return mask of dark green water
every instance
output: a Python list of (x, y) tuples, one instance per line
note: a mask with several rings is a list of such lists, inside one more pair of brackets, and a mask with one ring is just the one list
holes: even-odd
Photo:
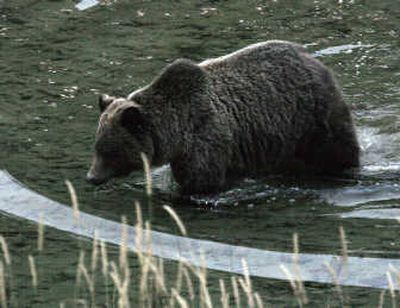
[[(305, 44), (336, 72), (348, 102), (352, 106), (363, 150), (363, 166), (360, 176), (354, 180), (321, 180), (306, 183), (303, 179), (268, 178), (262, 181), (247, 181), (231, 191), (208, 198), (193, 198), (191, 202), (164, 198), (170, 193), (162, 177), (168, 176), (168, 170), (157, 171), (155, 180), (158, 191), (152, 203), (151, 219), (154, 229), (167, 232), (177, 232), (176, 227), (161, 206), (166, 203), (174, 207), (187, 226), (191, 237), (279, 251), (292, 251), (292, 233), (299, 233), (301, 252), (339, 254), (338, 226), (343, 225), (347, 233), (351, 255), (400, 258), (399, 223), (392, 218), (400, 215), (400, 188), (399, 183), (400, 165), (400, 5), (397, 0), (345, 1), (340, 6), (334, 1), (136, 1), (122, 0), (80, 12), (74, 9), (74, 1), (51, 1), (18, 0), (0, 2), (0, 165), (28, 186), (50, 198), (66, 203), (70, 200), (63, 180), (69, 179), (76, 187), (83, 211), (116, 220), (123, 214), (134, 220), (133, 200), (142, 200), (147, 213), (142, 174), (138, 173), (100, 188), (95, 188), (85, 183), (84, 178), (91, 159), (93, 140), (98, 118), (96, 95), (103, 92), (123, 96), (149, 82), (165, 64), (181, 56), (198, 61), (225, 54), (252, 43), (272, 39), (283, 39)], [(1, 232), (10, 243), (16, 269), (16, 283), (21, 288), (20, 305), (54, 306), (60, 301), (74, 296), (75, 270), (80, 248), (90, 247), (90, 243), (79, 242), (70, 235), (51, 230), (47, 231), (46, 251), (38, 257), (42, 269), (39, 295), (30, 292), (27, 255), (32, 252), (36, 239), (36, 226), (1, 215)], [(291, 291), (287, 283), (256, 278), (255, 286), (271, 304), (292, 305)], [(336, 297), (331, 286), (308, 284), (309, 295), (315, 305), (333, 304)], [(353, 304), (368, 305), (377, 302), (380, 291), (358, 288), (344, 288)], [(211, 273), (212, 278), (229, 276), (221, 273)]]

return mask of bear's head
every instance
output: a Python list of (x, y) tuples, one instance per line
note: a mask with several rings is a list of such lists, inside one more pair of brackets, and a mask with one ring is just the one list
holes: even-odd
[(91, 167), (87, 175), (87, 180), (96, 185), (102, 184), (115, 177), (127, 176), (130, 172), (143, 169), (143, 164), (141, 154), (142, 153), (151, 160), (154, 150), (148, 121), (142, 107), (138, 104), (124, 98), (117, 98), (103, 94), (99, 98), (99, 105), (101, 113), (95, 141), (95, 153)]
[(187, 149), (189, 137), (193, 132), (210, 114), (210, 104), (207, 98), (207, 89), (208, 79), (206, 71), (194, 62), (184, 59), (178, 59), (168, 66), (147, 86), (132, 93), (126, 98), (118, 98), (105, 95), (100, 95), (99, 104), (101, 114), (95, 142), (95, 156), (91, 167), (87, 175), (88, 181), (94, 184), (101, 184), (112, 178), (128, 175), (132, 171), (143, 169), (142, 152), (153, 166), (159, 166), (177, 158), (181, 153)]

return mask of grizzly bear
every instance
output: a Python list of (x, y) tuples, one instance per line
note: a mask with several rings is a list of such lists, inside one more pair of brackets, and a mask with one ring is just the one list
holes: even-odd
[(179, 59), (169, 65), (147, 86), (132, 93), (126, 98), (117, 98), (105, 95), (100, 96), (99, 103), (101, 114), (95, 142), (95, 158), (86, 178), (92, 183), (99, 184), (142, 168), (141, 152), (146, 155), (152, 166), (158, 166), (169, 163), (174, 177), (184, 193), (211, 193), (225, 188), (229, 179), (247, 176), (281, 173), (307, 173), (329, 175), (341, 173), (347, 169), (359, 166), (359, 147), (350, 111), (343, 99), (341, 91), (331, 71), (308, 53), (299, 45), (282, 41), (268, 41), (248, 46), (228, 55), (198, 63), (185, 59)]

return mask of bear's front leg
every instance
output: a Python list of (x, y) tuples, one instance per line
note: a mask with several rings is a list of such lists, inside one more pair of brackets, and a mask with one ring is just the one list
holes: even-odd
[(183, 194), (207, 194), (222, 190), (226, 183), (226, 157), (220, 155), (216, 155), (215, 150), (212, 152), (203, 149), (199, 151), (194, 151), (183, 157), (179, 157), (171, 162), (171, 168), (176, 182), (178, 183)]

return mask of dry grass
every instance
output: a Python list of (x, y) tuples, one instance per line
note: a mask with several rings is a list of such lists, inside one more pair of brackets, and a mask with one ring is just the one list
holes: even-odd
[[(106, 306), (131, 307), (139, 305), (139, 307), (190, 307), (197, 306), (207, 308), (222, 306), (227, 307), (265, 307), (260, 294), (254, 292), (247, 264), (244, 259), (242, 263), (244, 276), (240, 277), (232, 277), (229, 289), (224, 280), (219, 279), (219, 287), (220, 299), (218, 303), (214, 303), (210, 294), (207, 269), (203, 260), (203, 266), (195, 267), (183, 260), (177, 263), (176, 279), (170, 280), (165, 273), (163, 260), (155, 257), (152, 252), (151, 226), (149, 222), (143, 220), (142, 210), (139, 204), (135, 202), (136, 220), (135, 254), (130, 253), (128, 249), (128, 223), (126, 217), (122, 217), (121, 239), (118, 262), (109, 260), (106, 244), (99, 241), (97, 232), (95, 232), (92, 246), (90, 266), (86, 266), (85, 252), (81, 251), (77, 268), (76, 285), (77, 289), (83, 288), (88, 291), (88, 299), (77, 298), (73, 301), (85, 300), (85, 304), (94, 307), (98, 304), (95, 297), (96, 289), (96, 282), (106, 286)], [(166, 205), (163, 207), (175, 223), (183, 236), (187, 236), (186, 227), (172, 207)], [(149, 160), (142, 154), (146, 181), (146, 194), (150, 197), (152, 192)], [(74, 217), (79, 220), (78, 198), (71, 182), (66, 181), (71, 198), (71, 202), (74, 209)], [(139, 262), (139, 270), (133, 278), (130, 263), (132, 257)], [(111, 281), (112, 294), (109, 294), (109, 285)], [(44, 236), (39, 230), (39, 238)], [(131, 293), (136, 293), (136, 299)], [(66, 305), (64, 300), (60, 305)], [(102, 280), (96, 279), (100, 275)], [(97, 266), (99, 261), (102, 266)]]
[(6, 265), (9, 266), (11, 265), (11, 259), (7, 243), (4, 237), (2, 236), (0, 236), (0, 242), (3, 255), (4, 260)]
[[(69, 299), (60, 299), (60, 307), (78, 306), (83, 307), (96, 307), (100, 306), (109, 307), (199, 307), (203, 308), (222, 307), (249, 307), (264, 308), (266, 304), (261, 295), (254, 290), (246, 260), (242, 259), (243, 275), (232, 276), (230, 280), (219, 279), (217, 288), (211, 291), (208, 273), (205, 265), (196, 268), (184, 260), (176, 263), (176, 272), (171, 275), (170, 271), (166, 275), (163, 260), (154, 256), (152, 250), (151, 227), (149, 223), (143, 220), (141, 207), (136, 202), (136, 224), (135, 253), (131, 252), (128, 248), (128, 242), (127, 219), (122, 216), (121, 239), (117, 258), (110, 258), (106, 244), (99, 240), (98, 232), (95, 232), (90, 253), (81, 250), (77, 264), (76, 279), (76, 291), (75, 298)], [(297, 234), (293, 234), (293, 262), (291, 268), (281, 265), (281, 269), (286, 275), (296, 300), (299, 307), (308, 306), (310, 302), (301, 275), (299, 241)], [(0, 261), (0, 301), (1, 307), (15, 306), (7, 290), (10, 289), (11, 258), (6, 240), (0, 236), (0, 241), (3, 257)], [(392, 267), (387, 273), (389, 292), (394, 308), (397, 298), (397, 292), (394, 285), (400, 281), (400, 273)], [(328, 263), (327, 270), (331, 275), (341, 308), (348, 306), (344, 293), (339, 283), (337, 273)], [(35, 259), (32, 255), (28, 255), (28, 260), (31, 276), (31, 284), (33, 289), (37, 290), (40, 286)], [(182, 234), (187, 234), (186, 229), (176, 212), (170, 206), (165, 208), (177, 225)], [(347, 249), (344, 230), (340, 229), (339, 234), (342, 244), (342, 261), (347, 260)], [(386, 293), (383, 290), (378, 299), (378, 307), (383, 307)], [(101, 299), (96, 297), (96, 289), (103, 290)], [(138, 269), (134, 272), (131, 267), (139, 263)]]
[(180, 231), (182, 235), (187, 236), (187, 233), (185, 225), (183, 223), (177, 214), (170, 206), (164, 205), (163, 208), (168, 212), (175, 222), (179, 228)]
[(34, 289), (37, 289), (38, 283), (38, 276), (36, 268), (35, 261), (34, 257), (31, 255), (29, 255), (28, 258), (30, 271), (32, 279), (32, 285)]
[(37, 248), (39, 252), (43, 251), (44, 245), (44, 231), (45, 227), (43, 221), (43, 214), (40, 214), (38, 226), (38, 235), (37, 244)]
[(65, 183), (68, 189), (69, 194), (71, 199), (71, 203), (73, 210), (73, 214), (75, 222), (76, 223), (78, 223), (80, 217), (79, 212), (80, 214), (78, 200), (76, 192), (74, 187), (70, 181), (66, 179)]
[(7, 307), (7, 300), (6, 287), (5, 276), (4, 265), (2, 261), (0, 261), (0, 301), (3, 308)]
[[(256, 292), (250, 277), (249, 267), (246, 260), (242, 260), (243, 275), (232, 276), (229, 280), (219, 279), (217, 287), (211, 290), (206, 264), (203, 259), (203, 266), (196, 267), (183, 260), (176, 263), (176, 272), (171, 274), (171, 269), (166, 274), (163, 260), (154, 256), (152, 249), (151, 226), (150, 222), (144, 221), (140, 205), (136, 201), (135, 206), (136, 217), (135, 226), (136, 233), (134, 254), (128, 248), (128, 219), (122, 216), (121, 241), (117, 258), (110, 257), (106, 243), (99, 240), (98, 232), (94, 233), (91, 252), (87, 254), (82, 249), (77, 263), (75, 289), (75, 298), (60, 299), (60, 307), (78, 306), (83, 307), (118, 307), (122, 308), (135, 307), (199, 307), (203, 308), (222, 307), (253, 307), (262, 308), (266, 305), (260, 293)], [(310, 302), (301, 274), (300, 251), (298, 234), (293, 234), (293, 256), (291, 268), (281, 265), (280, 268), (285, 274), (299, 307), (307, 306)], [(12, 283), (11, 258), (5, 237), (0, 236), (0, 243), (2, 254), (0, 262), (0, 301), (1, 307), (15, 306), (7, 291), (13, 288)], [(336, 272), (330, 265), (326, 264), (327, 270), (330, 274), (341, 306), (346, 306), (346, 300)], [(35, 259), (32, 255), (28, 255), (28, 260), (31, 276), (32, 288), (36, 290), (40, 287)], [(342, 265), (348, 261), (348, 252), (347, 241), (344, 228), (340, 226), (339, 233)], [(66, 181), (74, 213), (75, 222), (79, 221), (79, 212), (78, 201), (75, 190), (71, 182)], [(175, 223), (183, 236), (187, 236), (187, 229), (173, 208), (169, 206), (163, 207)], [(400, 273), (393, 268), (387, 275), (393, 306), (396, 300), (396, 292), (393, 276), (400, 283)], [(44, 248), (44, 234), (43, 215), (38, 225), (37, 251), (42, 252)], [(150, 198), (152, 192), (151, 185), (150, 166), (146, 157), (142, 155), (147, 183), (146, 192)], [(378, 307), (383, 307), (385, 298), (385, 291), (380, 294)], [(100, 299), (96, 297), (96, 290), (105, 291)]]

